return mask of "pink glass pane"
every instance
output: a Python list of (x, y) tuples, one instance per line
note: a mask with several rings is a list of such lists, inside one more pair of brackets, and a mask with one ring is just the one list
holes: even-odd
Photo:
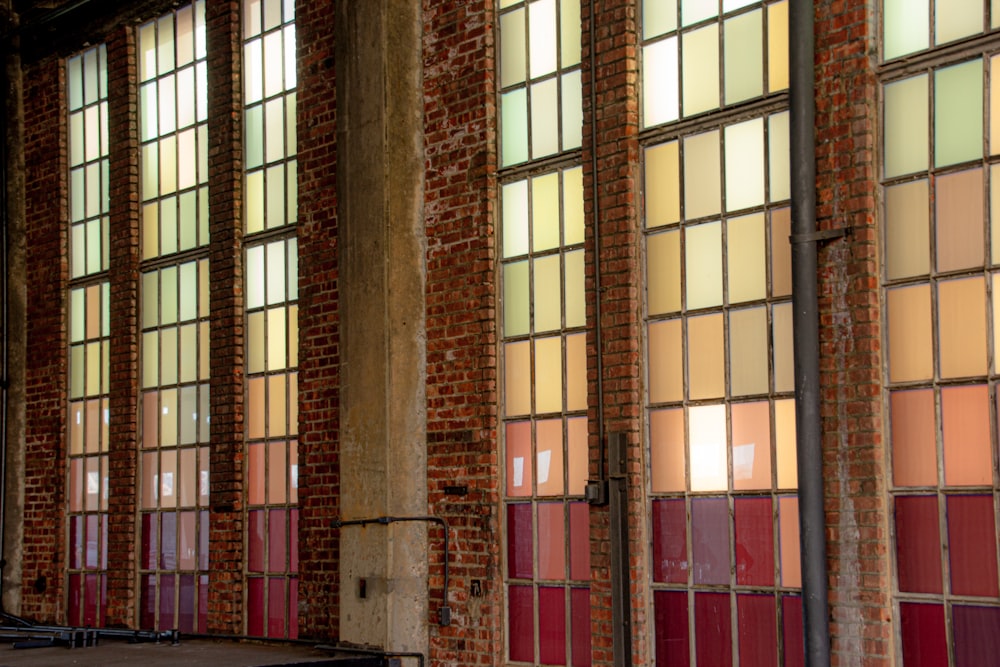
[(905, 592), (942, 593), (941, 566), (941, 547), (937, 496), (916, 496), (914, 497), (897, 497), (895, 501), (896, 548), (899, 590)]
[(159, 575), (159, 610), (158, 629), (162, 631), (171, 629), (175, 626), (174, 609), (175, 599), (176, 575)]
[(199, 569), (205, 571), (209, 569), (209, 532), (210, 528), (209, 523), (209, 513), (207, 510), (199, 512), (199, 522), (200, 526), (199, 533)]
[(508, 555), (508, 576), (512, 578), (531, 578), (533, 573), (532, 562), (532, 508), (530, 504), (519, 503), (507, 505)]
[(73, 516), (69, 518), (69, 567), (72, 569), (77, 569), (81, 567), (83, 550), (83, 516)]
[(566, 492), (570, 495), (579, 496), (584, 494), (586, 484), (589, 474), (588, 425), (586, 416), (567, 419), (568, 477), (568, 488)]
[(273, 442), (268, 444), (268, 502), (277, 504), (287, 502), (287, 481), (288, 477), (287, 456), (287, 442)]
[(777, 632), (775, 598), (770, 595), (737, 595), (737, 614), (740, 667), (773, 667), (777, 662)]
[(196, 465), (197, 449), (185, 449), (180, 451), (180, 461), (179, 480), (180, 492), (179, 499), (181, 507), (191, 507), (195, 505), (197, 497), (198, 477)]
[(286, 572), (286, 526), (287, 510), (269, 510), (268, 533), (268, 572)]
[(654, 581), (666, 583), (687, 583), (688, 563), (687, 559), (686, 522), (685, 503), (683, 499), (673, 499), (671, 500), (654, 500), (652, 504), (653, 514), (653, 573)]
[(196, 607), (195, 575), (181, 575), (178, 607), (178, 618), (177, 629), (183, 632), (194, 632)]
[(248, 513), (248, 569), (252, 572), (264, 572), (265, 543), (264, 520), (265, 515), (263, 510), (256, 510)]
[(929, 486), (937, 484), (937, 466), (934, 394), (932, 389), (893, 391), (890, 398), (891, 406), (893, 479), (896, 486)]
[(948, 654), (943, 605), (937, 604), (923, 604), (900, 602), (900, 630), (902, 646), (903, 663), (908, 667), (937, 667), (941, 665), (948, 666)]
[(298, 604), (298, 581), (296, 577), (289, 580), (289, 598), (288, 611), (289, 621), (288, 638), (293, 639), (298, 638), (298, 618), (297, 614)]
[(507, 423), (506, 430), (506, 483), (507, 495), (513, 497), (528, 496), (532, 495), (532, 476), (531, 427), (530, 422)]
[(729, 516), (728, 503), (725, 498), (697, 498), (692, 500), (691, 507), (692, 555), (694, 584), (728, 584), (730, 571), (729, 528)]
[(590, 569), (590, 532), (589, 528), (590, 518), (588, 503), (576, 502), (569, 505), (570, 521), (570, 579), (578, 581), (589, 581), (591, 576)]
[(265, 455), (265, 447), (264, 443), (252, 443), (247, 446), (248, 452), (248, 502), (252, 505), (260, 505), (265, 503), (265, 465), (264, 461)]
[(208, 576), (203, 575), (199, 577), (198, 601), (198, 632), (203, 634), (207, 633), (207, 618), (208, 596)]
[(155, 575), (142, 575), (140, 583), (140, 624), (142, 629), (155, 629), (156, 595)]
[(192, 570), (196, 569), (197, 555), (196, 543), (197, 545), (196, 512), (181, 512), (180, 517), (179, 535), (180, 545), (178, 559), (180, 570)]
[(782, 601), (782, 631), (783, 641), (784, 667), (805, 667), (804, 633), (801, 596), (783, 596)]
[(78, 512), (83, 510), (83, 496), (84, 490), (82, 485), (83, 477), (83, 460), (79, 458), (73, 458), (70, 462), (69, 485), (69, 490), (70, 512)]
[(528, 586), (510, 586), (508, 590), (509, 612), (509, 658), (513, 661), (534, 662), (534, 633), (533, 610), (534, 609), (532, 588)]
[(561, 419), (540, 420), (536, 424), (536, 494), (546, 496), (563, 495), (565, 492), (563, 455), (564, 451), (563, 436), (563, 425)]
[(177, 515), (173, 513), (160, 513), (160, 568), (166, 570), (174, 570), (177, 566)]
[(565, 553), (566, 545), (564, 508), (562, 503), (539, 503), (537, 507), (538, 515), (538, 578), (545, 580), (563, 580), (566, 576), (566, 558)]
[(798, 497), (793, 496), (779, 498), (779, 531), (781, 583), (784, 587), (801, 587), (800, 536)]
[(539, 645), (540, 663), (548, 665), (566, 665), (566, 624), (565, 589), (561, 587), (539, 587), (538, 591), (539, 599)]
[(100, 597), (99, 620), (99, 625), (103, 627), (106, 625), (107, 596), (107, 575), (104, 574), (99, 575), (100, 585)]
[(247, 626), (247, 632), (249, 636), (259, 637), (264, 636), (264, 623), (265, 619), (264, 598), (264, 579), (261, 577), (248, 578)]
[(941, 392), (945, 485), (991, 485), (993, 480), (992, 473), (989, 403), (988, 389), (985, 385), (943, 388)]
[(109, 528), (107, 515), (101, 515), (101, 538), (100, 561), (100, 569), (105, 570), (107, 569), (108, 559), (108, 532)]
[(995, 519), (992, 495), (950, 496), (946, 499), (952, 594), (961, 595), (998, 597), (998, 584)]
[(158, 532), (156, 524), (156, 519), (157, 515), (152, 513), (147, 513), (142, 515), (141, 542), (141, 567), (144, 569), (154, 569), (158, 553)]
[(270, 637), (285, 637), (285, 580), (282, 578), (270, 578), (268, 581), (268, 628), (267, 635)]
[(728, 593), (695, 593), (695, 640), (696, 660), (699, 665), (713, 665), (721, 667), (732, 664), (732, 635), (730, 605), (730, 597)]
[(996, 607), (956, 606), (952, 608), (953, 622), (955, 667), (973, 667), (989, 665), (995, 665), (1000, 654), (1000, 608)]
[(733, 485), (736, 490), (755, 489), (772, 489), (771, 474), (770, 423), (770, 409), (767, 401), (736, 404), (731, 405), (732, 427), (732, 451)]
[(68, 617), (70, 625), (76, 625), (81, 623), (82, 608), (81, 607), (81, 594), (80, 587), (81, 575), (77, 574), (70, 574), (68, 577)]
[(100, 443), (101, 424), (100, 413), (101, 401), (98, 399), (87, 401), (86, 408), (86, 434), (85, 447), (87, 452), (91, 453), (99, 451)]
[(99, 516), (92, 514), (86, 516), (86, 538), (85, 567), (88, 569), (96, 569), (98, 564), (100, 535), (99, 526)]
[(298, 504), (298, 445), (296, 440), (291, 440), (289, 444), (289, 495), (288, 500), (289, 504)]
[(749, 585), (772, 586), (774, 581), (774, 551), (772, 502), (770, 498), (741, 498), (735, 500), (736, 582), (741, 585)]
[(100, 461), (99, 457), (88, 457), (85, 459), (85, 475), (84, 486), (86, 494), (85, 506), (87, 511), (99, 510), (100, 488)]
[(289, 571), (293, 573), (298, 572), (298, 538), (299, 516), (299, 510), (293, 508), (290, 512), (290, 533), (289, 537), (290, 547)]
[(662, 591), (654, 591), (654, 598), (656, 667), (690, 667), (690, 643), (688, 627), (688, 597), (686, 592)]
[(98, 596), (99, 590), (99, 579), (97, 574), (89, 574), (84, 576), (84, 596), (83, 619), (84, 625), (92, 627), (97, 625), (98, 617), (98, 612), (100, 601)]
[(572, 667), (591, 667), (591, 641), (590, 588), (573, 588), (571, 592), (571, 629)]

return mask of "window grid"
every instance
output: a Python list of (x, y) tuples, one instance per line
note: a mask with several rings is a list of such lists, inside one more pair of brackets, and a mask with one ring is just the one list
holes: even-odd
[(738, 659), (751, 664), (797, 664), (802, 642), (793, 364), (792, 359), (790, 228), (788, 161), (788, 112), (780, 111), (743, 121), (701, 126), (664, 142), (648, 144), (644, 150), (649, 441), (655, 640), (658, 664), (731, 664)]
[(142, 626), (202, 633), (207, 630), (209, 505), (209, 349), (208, 170), (207, 75), (204, 0), (200, 0), (138, 26), (140, 146), (140, 197), (142, 204), (140, 297), (141, 335), (140, 400), (140, 506), (139, 619)]
[(929, 53), (922, 68), (910, 63), (900, 79), (890, 70), (883, 81), (883, 169), (884, 235), (883, 282), (886, 336), (887, 400), (895, 598), (900, 655), (905, 663), (919, 656), (939, 664), (973, 664), (992, 661), (992, 639), (1000, 630), (1000, 591), (997, 554), (998, 484), (996, 473), (998, 415), (994, 415), (998, 374), (997, 358), (1000, 309), (1000, 235), (996, 231), (1000, 199), (1000, 147), (995, 141), (1000, 101), (994, 78), (1000, 55), (968, 50), (942, 62)]
[(70, 259), (69, 313), (69, 352), (67, 432), (68, 436), (68, 623), (93, 626), (104, 624), (106, 608), (108, 513), (109, 340), (110, 334), (108, 264), (108, 128), (106, 47), (100, 44), (66, 60), (69, 162)]
[(297, 458), (298, 270), (295, 224), (297, 220), (296, 49), (293, 0), (243, 0), (244, 65), (245, 183), (247, 362), (247, 593), (247, 635), (286, 638), (298, 637), (298, 462)]
[(882, 30), (882, 50), (883, 60), (890, 60), (954, 42), (990, 31), (1000, 27), (1000, 0), (882, 0), (880, 17)]

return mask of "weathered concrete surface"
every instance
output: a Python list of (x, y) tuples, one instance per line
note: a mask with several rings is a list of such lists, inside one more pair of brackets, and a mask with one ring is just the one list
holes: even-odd
[[(421, 4), (419, 0), (340, 1), (336, 21), (338, 227), (340, 231), (341, 377), (341, 512), (343, 520), (426, 514), (425, 285), (426, 277), (423, 208), (423, 110), (421, 60)], [(376, 646), (389, 650), (427, 652), (428, 638), (427, 526), (420, 522), (342, 528), (340, 544), (340, 641)]]

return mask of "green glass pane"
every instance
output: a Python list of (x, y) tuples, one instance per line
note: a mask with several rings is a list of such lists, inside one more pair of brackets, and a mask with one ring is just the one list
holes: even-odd
[(144, 329), (157, 326), (159, 322), (159, 276), (157, 272), (153, 271), (142, 275), (142, 326)]
[(981, 157), (983, 149), (983, 80), (982, 59), (977, 60), (937, 70), (935, 74), (935, 166), (943, 166)]
[(98, 48), (98, 95), (100, 99), (107, 99), (107, 60), (106, 45), (102, 44)]
[(769, 201), (774, 202), (789, 199), (790, 195), (790, 164), (789, 111), (768, 116), (768, 155), (769, 177)]
[(643, 65), (642, 69), (643, 83), (643, 121), (646, 128), (679, 119), (678, 49), (676, 37), (671, 37), (643, 48)]
[(160, 283), (160, 324), (169, 324), (177, 321), (178, 309), (178, 302), (177, 267), (168, 267), (161, 270)]
[(85, 187), (85, 173), (84, 168), (79, 168), (71, 171), (70, 194), (70, 209), (71, 221), (76, 222), (85, 219), (85, 204), (86, 200)]
[(285, 215), (286, 210), (285, 191), (285, 176), (283, 164), (278, 164), (267, 169), (265, 178), (266, 184), (266, 225), (268, 229), (282, 226), (286, 224)]
[(558, 171), (531, 179), (532, 193), (532, 251), (537, 252), (557, 247), (560, 243), (559, 188), (559, 176)]
[(682, 25), (687, 26), (700, 21), (718, 15), (718, 4), (717, 0), (681, 0), (681, 11)]
[(885, 136), (885, 176), (889, 177), (924, 170), (928, 167), (928, 76), (920, 75), (886, 85), (884, 90), (885, 106), (884, 132)]
[(101, 214), (103, 208), (101, 198), (102, 191), (100, 174), (101, 170), (99, 163), (91, 163), (86, 168), (86, 213), (87, 217), (93, 217)]
[(500, 84), (502, 88), (524, 81), (526, 77), (526, 62), (525, 25), (524, 21), (525, 15), (525, 9), (520, 9), (503, 15), (500, 19)]
[(71, 347), (70, 356), (70, 398), (78, 398), (84, 395), (85, 378), (84, 357), (84, 352), (85, 348), (82, 344)]
[(719, 131), (712, 131), (685, 138), (683, 146), (684, 154), (684, 217), (689, 220), (708, 215), (717, 214), (721, 211), (721, 170), (719, 150)]
[(534, 79), (557, 70), (557, 55), (556, 42), (557, 38), (556, 7), (555, 0), (539, 0), (528, 3), (529, 25), (529, 65), (530, 77)]
[(729, 302), (734, 303), (756, 300), (766, 298), (766, 248), (764, 215), (759, 213), (729, 220), (727, 224), (727, 258)]
[(761, 10), (756, 10), (725, 21), (724, 30), (724, 38), (725, 60), (724, 65), (725, 99), (726, 105), (763, 95), (763, 14)]
[(72, 256), (71, 261), (71, 274), (73, 278), (79, 277), (86, 274), (86, 226), (82, 224), (72, 226), (71, 239)]
[(677, 0), (642, 0), (642, 30), (644, 39), (649, 39), (676, 29), (677, 25)]
[(159, 217), (160, 241), (160, 255), (174, 254), (177, 250), (178, 233), (177, 226), (177, 205), (176, 198), (171, 196), (166, 198), (161, 201)]
[(261, 308), (264, 304), (264, 246), (257, 245), (247, 249), (246, 278), (247, 282), (246, 305), (248, 309)]
[(86, 293), (84, 289), (72, 289), (70, 297), (70, 340), (72, 344), (84, 340), (85, 334), (85, 299)]
[(528, 250), (528, 180), (522, 180), (516, 182), (503, 185), (502, 189), (503, 243), (503, 257), (511, 257), (526, 254)]
[(722, 305), (722, 251), (721, 222), (714, 222), (685, 228), (684, 247), (685, 252), (686, 304), (688, 310)]
[(929, 7), (928, 0), (883, 0), (883, 51), (886, 60), (925, 49), (929, 46)]
[(160, 345), (160, 363), (161, 371), (159, 380), (161, 385), (171, 385), (177, 383), (178, 367), (178, 333), (176, 328), (172, 327), (161, 330)]
[(939, 0), (935, 5), (935, 44), (943, 44), (964, 37), (982, 32), (983, 28), (983, 0), (948, 0), (944, 2)]
[(297, 204), (297, 197), (298, 193), (297, 182), (297, 160), (292, 160), (285, 163), (286, 169), (286, 224), (292, 224), (297, 222), (297, 215), (298, 211)]
[(581, 72), (577, 70), (561, 77), (562, 85), (562, 150), (569, 150), (581, 147), (582, 138), (582, 103)]
[(100, 393), (106, 395), (109, 393), (109, 379), (110, 341), (105, 339), (100, 342), (101, 356), (101, 361), (99, 369), (100, 379)]
[(731, 211), (764, 204), (764, 177), (765, 173), (764, 154), (764, 125), (762, 117), (727, 127), (725, 131), (726, 210)]
[(502, 161), (504, 166), (525, 162), (528, 158), (527, 96), (527, 89), (518, 89), (502, 95), (501, 104), (502, 115), (501, 122), (502, 144)]
[(503, 310), (504, 314), (504, 336), (509, 337), (523, 335), (529, 333), (530, 302), (529, 297), (529, 266), (527, 260), (504, 265), (504, 274), (503, 278), (504, 294)]
[(541, 83), (532, 85), (530, 90), (531, 100), (531, 127), (532, 145), (531, 158), (538, 158), (556, 153), (559, 149), (559, 107), (557, 78), (551, 78)]
[(577, 167), (563, 171), (563, 195), (564, 241), (566, 245), (583, 243), (585, 234), (584, 225), (582, 167)]
[(582, 28), (580, 14), (581, 4), (579, 0), (560, 0), (560, 36), (561, 60), (560, 64), (562, 68), (567, 68), (579, 63), (581, 59), (581, 41)]
[(180, 290), (179, 296), (180, 312), (180, 321), (185, 321), (195, 319), (197, 315), (198, 289), (197, 272), (197, 264), (194, 262), (188, 262), (179, 266)]
[(550, 331), (560, 329), (562, 320), (561, 275), (560, 259), (559, 255), (552, 255), (534, 260), (534, 288), (533, 292), (534, 332)]
[(179, 335), (179, 382), (192, 382), (198, 379), (197, 373), (198, 359), (198, 347), (197, 324), (188, 324), (180, 328)]
[(83, 104), (83, 91), (82, 56), (76, 56), (67, 60), (66, 71), (66, 76), (68, 84), (68, 103), (70, 110), (75, 110), (80, 108)]
[(564, 254), (565, 276), (565, 324), (567, 328), (583, 326), (586, 322), (584, 250), (578, 250)]
[[(205, 443), (209, 442), (210, 436), (210, 391), (208, 385), (201, 385), (199, 388), (199, 441)], [(208, 458), (207, 453), (202, 456), (206, 460), (204, 464), (205, 469), (202, 475), (202, 481), (200, 485), (203, 490), (201, 494), (207, 501), (208, 491), (208, 465), (207, 460)]]
[(718, 108), (720, 104), (719, 93), (719, 29), (718, 24), (712, 24), (703, 28), (682, 35), (682, 99), (683, 115), (688, 116)]
[(100, 156), (100, 106), (92, 106), (85, 109), (84, 116), (85, 159), (88, 161), (97, 160)]
[(650, 315), (655, 315), (679, 311), (681, 307), (681, 291), (680, 232), (676, 230), (649, 236), (647, 242), (647, 307)]
[(84, 161), (84, 115), (82, 111), (71, 115), (69, 126), (70, 150), (70, 166), (76, 166), (80, 164)]

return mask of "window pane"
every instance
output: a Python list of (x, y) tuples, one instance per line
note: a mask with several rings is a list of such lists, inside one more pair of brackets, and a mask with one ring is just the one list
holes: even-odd
[(793, 496), (779, 498), (779, 518), (781, 578), (781, 586), (801, 588), (800, 544), (799, 529), (800, 529), (799, 518), (798, 498)]
[(725, 69), (724, 73), (725, 89), (725, 103), (730, 104), (759, 96), (763, 93), (763, 14), (759, 9), (726, 21), (724, 27)]
[(797, 449), (795, 403), (793, 399), (774, 401), (775, 423), (775, 433), (777, 464), (777, 487), (784, 489), (797, 488)]
[(649, 236), (647, 240), (647, 307), (650, 315), (674, 312), (681, 310), (680, 251), (680, 232), (677, 230)]
[(766, 394), (768, 389), (767, 318), (766, 307), (729, 311), (730, 381), (731, 395), (738, 396), (757, 394)]
[(679, 119), (678, 49), (676, 36), (643, 47), (643, 66), (642, 70), (643, 82), (643, 108), (644, 126), (649, 127)]
[(947, 515), (951, 584), (953, 594), (990, 597), (995, 598), (998, 593), (996, 523), (992, 494), (969, 496), (948, 496), (947, 501)]
[(990, 431), (990, 415), (988, 390), (985, 385), (942, 388), (941, 392), (944, 480), (947, 486), (987, 486), (993, 483)]
[(578, 250), (564, 254), (565, 275), (565, 325), (567, 328), (583, 326), (586, 322), (584, 251)]
[(504, 185), (502, 189), (503, 223), (503, 251), (504, 257), (511, 257), (528, 253), (528, 192), (527, 181), (523, 180)]
[(935, 166), (943, 166), (981, 157), (983, 146), (983, 116), (982, 109), (983, 81), (982, 60), (978, 59), (963, 64), (935, 70)]
[(719, 213), (721, 209), (720, 194), (721, 189), (719, 143), (719, 134), (717, 130), (690, 137), (684, 139), (684, 173), (691, 176), (684, 178), (684, 217), (689, 220), (704, 216)]
[(883, 53), (886, 60), (927, 48), (929, 44), (929, 9), (928, 0), (883, 0), (884, 19)]
[(643, 37), (647, 39), (675, 30), (677, 26), (677, 0), (669, 0), (651, 1), (647, 0), (642, 3), (642, 15)]
[(904, 664), (917, 666), (948, 665), (948, 644), (945, 633), (944, 606), (940, 604), (925, 604), (901, 602), (899, 615), (900, 619), (900, 631)]
[(647, 148), (644, 153), (645, 181), (645, 218), (647, 229), (680, 221), (679, 170), (678, 143), (675, 141)]
[(528, 4), (529, 23), (530, 77), (536, 78), (556, 70), (557, 63), (556, 48), (557, 25), (556, 20), (556, 8), (554, 0), (538, 0)]
[(501, 106), (502, 115), (501, 122), (502, 144), (502, 162), (504, 166), (525, 162), (528, 158), (527, 98), (527, 89), (518, 89), (502, 95)]
[(984, 262), (983, 173), (980, 168), (938, 177), (936, 181), (936, 224), (937, 268), (941, 272), (982, 266)]
[(563, 470), (563, 435), (561, 419), (550, 419), (536, 422), (536, 495), (543, 496), (561, 495), (565, 493)]
[(532, 144), (531, 157), (534, 159), (559, 152), (559, 111), (557, 79), (553, 78), (531, 86), (530, 90), (531, 102), (531, 130)]
[(888, 320), (889, 374), (892, 382), (928, 379), (933, 376), (932, 338), (930, 299), (930, 285), (918, 285), (888, 290), (887, 296)]
[(741, 585), (774, 586), (774, 544), (773, 535), (774, 527), (771, 497), (762, 498), (737, 498), (734, 502), (734, 532), (736, 544), (736, 582)]
[(928, 75), (920, 75), (886, 85), (884, 90), (885, 104), (885, 175), (889, 177), (927, 169), (928, 164), (927, 149), (928, 125)]
[(734, 303), (762, 299), (766, 297), (766, 254), (764, 220), (763, 214), (756, 214), (727, 221), (727, 250), (729, 303)]
[(725, 388), (723, 319), (722, 314), (717, 314), (688, 318), (687, 323), (688, 369), (688, 382), (689, 398), (693, 400), (725, 396)]
[(520, 9), (502, 15), (500, 19), (501, 58), (500, 67), (500, 84), (502, 88), (525, 80), (526, 75), (525, 50), (525, 38), (524, 9)]
[(694, 584), (728, 584), (730, 572), (729, 515), (728, 501), (724, 498), (696, 498), (691, 501), (691, 520), (693, 580)]
[(668, 500), (654, 499), (652, 505), (653, 580), (657, 582), (686, 584), (688, 579), (689, 566), (687, 552), (687, 513), (684, 499), (672, 499)]
[(650, 323), (649, 328), (649, 391), (651, 403), (656, 403), (681, 400), (683, 396), (683, 365), (681, 320), (677, 319), (662, 322)]
[(686, 276), (686, 304), (688, 310), (722, 305), (722, 230), (720, 221), (686, 228), (684, 241)]
[(895, 391), (890, 394), (890, 408), (892, 435), (891, 439), (892, 451), (893, 483), (897, 486), (932, 486), (937, 484), (937, 469), (936, 426), (934, 396), (933, 390), (929, 389), (906, 391)]
[(516, 343), (509, 343), (504, 346), (505, 378), (505, 385), (504, 392), (506, 408), (506, 414), (510, 416), (528, 414), (531, 408), (530, 342), (525, 341)]
[(503, 309), (504, 315), (504, 335), (511, 337), (529, 333), (529, 314), (530, 310), (528, 261), (523, 261), (504, 265), (504, 273), (503, 277), (504, 293)]
[(767, 400), (753, 403), (739, 403), (731, 405), (732, 433), (732, 465), (734, 490), (768, 489), (772, 488), (771, 475), (770, 413)]
[(562, 354), (560, 337), (550, 337), (535, 340), (535, 413), (548, 413), (561, 411), (563, 406), (562, 395)]
[(758, 118), (753, 120), (726, 127), (725, 132), (726, 162), (726, 210), (732, 211), (764, 203), (764, 144), (763, 119)]
[(768, 28), (768, 89), (770, 93), (788, 88), (789, 29), (788, 24), (788, 0), (768, 5), (767, 12)]
[(684, 410), (676, 409), (651, 411), (649, 416), (650, 422), (650, 448), (651, 490), (655, 493), (684, 491), (686, 487), (685, 476), (685, 447)]
[(586, 334), (581, 333), (566, 337), (567, 402), (566, 409), (570, 411), (585, 410), (587, 406), (586, 348)]
[(567, 419), (568, 459), (568, 494), (574, 496), (580, 496), (584, 495), (586, 483), (589, 477), (588, 424), (586, 416)]
[(791, 255), (790, 232), (791, 219), (789, 207), (771, 211), (771, 266), (772, 296), (776, 297), (791, 295)]
[(938, 500), (936, 496), (905, 496), (895, 498), (896, 551), (898, 584), (900, 592), (929, 593), (942, 593), (941, 572), (941, 548), (938, 509)]
[(774, 390), (780, 392), (789, 392), (795, 390), (794, 375), (794, 344), (792, 303), (781, 303), (774, 306), (772, 311), (774, 363)]
[(506, 467), (506, 494), (513, 497), (533, 495), (533, 465), (531, 447), (531, 422), (513, 422), (507, 424), (505, 429)]
[(935, 44), (943, 44), (970, 35), (981, 32), (983, 28), (983, 0), (949, 0), (945, 3), (940, 1), (936, 3), (935, 12)]
[(929, 270), (929, 240), (928, 185), (926, 179), (920, 180), (886, 188), (886, 269), (888, 278), (892, 279), (927, 274)]
[(682, 66), (683, 108), (685, 117), (719, 107), (719, 28), (717, 23), (705, 27), (682, 35), (682, 47), (683, 51)]
[(560, 502), (538, 503), (537, 513), (538, 578), (545, 580), (564, 580), (566, 576), (566, 528), (564, 505)]
[(689, 410), (689, 429), (691, 478), (690, 491), (701, 491), (726, 490), (728, 487), (726, 447), (725, 405), (693, 406)]
[(560, 255), (552, 255), (533, 260), (534, 270), (534, 309), (535, 315), (534, 330), (538, 332), (555, 330), (561, 328), (562, 322), (562, 308), (561, 295), (562, 289), (561, 278)]
[(537, 252), (558, 247), (560, 243), (559, 190), (559, 175), (557, 171), (543, 176), (536, 177), (531, 180), (532, 226), (532, 249)]
[(961, 377), (986, 373), (986, 338), (985, 285), (982, 278), (959, 279), (938, 283), (938, 323), (940, 342), (940, 372), (942, 377)]

